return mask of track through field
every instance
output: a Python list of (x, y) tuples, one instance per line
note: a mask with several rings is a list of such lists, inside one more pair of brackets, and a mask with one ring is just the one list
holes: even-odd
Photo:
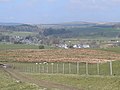
[(53, 89), (57, 90), (55, 89), (60, 90), (80, 90), (78, 89), (77, 88), (65, 85), (64, 85), (57, 83), (49, 82), (51, 81), (38, 80), (27, 75), (21, 73), (11, 68), (3, 68), (5, 72), (7, 72), (10, 76), (14, 78), (18, 81), (22, 82), (26, 82), (35, 84), (41, 87), (44, 87), (51, 90), (51, 89), (55, 90)]

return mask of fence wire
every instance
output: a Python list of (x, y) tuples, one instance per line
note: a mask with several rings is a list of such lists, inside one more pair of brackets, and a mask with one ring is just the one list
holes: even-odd
[(120, 75), (120, 61), (109, 61), (111, 62), (102, 63), (98, 63), (100, 62), (96, 63), (80, 62), (54, 62), (50, 63), (46, 62), (36, 63), (14, 63), (14, 69), (16, 69), (22, 72), (31, 73), (41, 73), (56, 74), (71, 74), (86, 75), (112, 75), (117, 76), (115, 75)]

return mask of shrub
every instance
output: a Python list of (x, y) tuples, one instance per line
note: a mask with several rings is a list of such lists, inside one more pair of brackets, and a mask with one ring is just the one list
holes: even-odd
[(39, 48), (40, 49), (44, 49), (45, 48), (44, 45), (40, 45)]

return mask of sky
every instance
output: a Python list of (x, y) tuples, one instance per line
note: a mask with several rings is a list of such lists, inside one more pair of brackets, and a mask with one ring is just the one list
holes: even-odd
[(78, 21), (91, 22), (120, 22), (120, 0), (0, 0), (0, 22), (11, 23), (9, 22), (20, 23), (24, 23), (41, 24), (55, 23), (70, 22)]

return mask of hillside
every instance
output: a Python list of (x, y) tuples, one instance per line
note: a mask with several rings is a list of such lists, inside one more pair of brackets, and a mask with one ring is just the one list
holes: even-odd
[(14, 24), (15, 23), (11, 24), (13, 23), (3, 24), (4, 23), (0, 24), (0, 31), (4, 32), (7, 31), (5, 32), (10, 31), (8, 32), (16, 31), (20, 31), (18, 32), (24, 31), (31, 32), (35, 32), (39, 29), (34, 25), (24, 24), (16, 24), (18, 23)]
[(0, 25), (6, 26), (10, 26), (13, 25), (11, 26), (18, 25), (22, 25), (22, 23), (1, 23), (0, 21)]
[(114, 38), (118, 37), (119, 39), (120, 35), (120, 23), (98, 23), (82, 22), (71, 22), (69, 23), (52, 24), (45, 24), (33, 25), (27, 24), (11, 23), (0, 23), (0, 33), (3, 34), (2, 32), (12, 32), (10, 33), (15, 32), (35, 32), (39, 33), (39, 36), (43, 36), (47, 37), (50, 36), (64, 38), (87, 38), (85, 37), (92, 38), (97, 38), (95, 37), (102, 38), (100, 37), (107, 38)]

